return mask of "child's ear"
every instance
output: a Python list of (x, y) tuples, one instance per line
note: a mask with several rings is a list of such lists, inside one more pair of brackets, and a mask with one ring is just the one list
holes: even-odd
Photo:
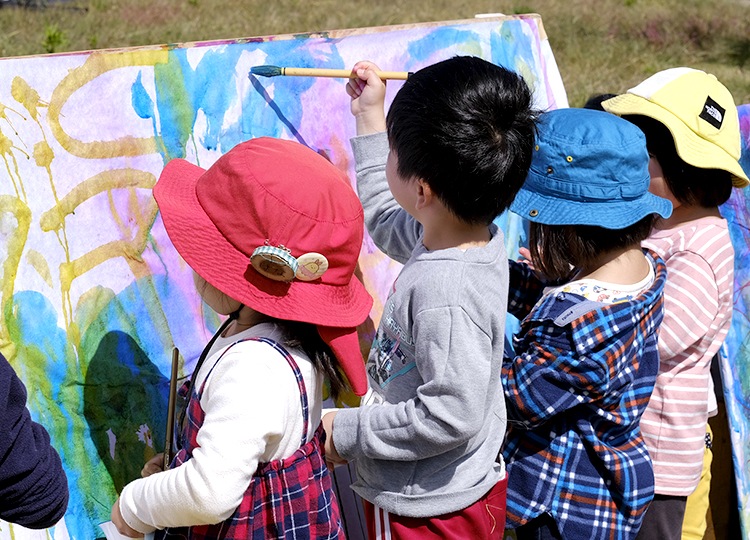
[(417, 196), (416, 205), (416, 209), (422, 209), (430, 205), (433, 201), (435, 197), (434, 193), (430, 187), (423, 179), (419, 178), (416, 182)]

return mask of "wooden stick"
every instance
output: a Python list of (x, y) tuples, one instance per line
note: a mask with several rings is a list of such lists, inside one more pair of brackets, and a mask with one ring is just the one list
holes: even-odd
[(173, 441), (175, 422), (175, 413), (177, 386), (179, 352), (177, 348), (173, 348), (168, 404), (165, 444), (163, 470), (168, 469), (173, 457)]

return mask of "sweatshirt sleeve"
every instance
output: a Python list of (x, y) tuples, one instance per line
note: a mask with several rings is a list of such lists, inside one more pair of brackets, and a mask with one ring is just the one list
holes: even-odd
[(492, 340), (460, 307), (445, 307), (426, 310), (417, 315), (414, 325), (414, 339), (416, 346), (416, 366), (424, 383), (418, 389), (415, 397), (399, 403), (387, 403), (340, 410), (334, 420), (333, 438), (335, 447), (342, 457), (351, 460), (363, 455), (369, 458), (402, 461), (423, 459), (446, 452), (466, 442), (481, 429), (488, 393), (497, 391), (490, 381), (497, 381), (492, 372)]
[(50, 445), (50, 438), (44, 427), (32, 421), (26, 406), (26, 389), (5, 358), (0, 355), (0, 417), (3, 425), (0, 437), (0, 518), (33, 529), (41, 529), (53, 526), (62, 518), (67, 508), (69, 494), (67, 480), (58, 454)]
[(404, 264), (409, 258), (414, 248), (420, 240), (423, 227), (397, 203), (391, 194), (385, 172), (386, 163), (389, 150), (386, 132), (355, 137), (351, 141), (355, 160), (358, 192), (363, 205), (366, 227), (376, 246), (391, 258)]
[[(286, 364), (267, 358), (278, 353), (262, 344), (253, 343), (256, 353), (248, 362), (246, 346), (227, 352), (216, 365), (207, 379), (201, 402), (205, 417), (197, 436), (198, 447), (193, 451), (192, 458), (179, 467), (136, 480), (125, 486), (120, 497), (120, 509), (124, 520), (134, 529), (143, 533), (165, 528), (219, 523), (231, 516), (240, 503), (261, 458), (269, 445), (278, 444), (288, 420), (289, 396), (279, 389), (285, 387), (282, 378), (292, 373)], [(299, 403), (299, 396), (294, 395), (294, 403)]]

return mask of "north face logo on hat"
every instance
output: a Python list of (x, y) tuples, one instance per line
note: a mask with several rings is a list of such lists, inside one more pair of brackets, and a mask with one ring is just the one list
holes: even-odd
[(718, 129), (720, 129), (724, 119), (725, 109), (717, 103), (709, 96), (704, 104), (703, 109), (699, 117), (705, 120)]

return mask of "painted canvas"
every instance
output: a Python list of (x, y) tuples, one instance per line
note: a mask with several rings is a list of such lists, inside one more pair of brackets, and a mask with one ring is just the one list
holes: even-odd
[[(46, 427), (63, 460), (72, 495), (65, 519), (49, 531), (33, 532), (2, 522), (0, 538), (44, 538), (85, 540), (105, 536), (97, 524), (110, 520), (110, 508), (123, 485), (138, 476), (143, 463), (163, 446), (172, 347), (180, 348), (180, 376), (189, 375), (200, 351), (220, 321), (201, 305), (192, 283), (191, 274), (168, 240), (150, 192), (161, 170), (171, 158), (185, 158), (206, 168), (235, 144), (260, 135), (294, 139), (322, 153), (343, 170), (353, 173), (348, 139), (355, 133), (343, 80), (288, 77), (261, 80), (247, 75), (257, 65), (349, 68), (359, 59), (372, 59), (384, 69), (410, 71), (455, 55), (476, 55), (519, 72), (533, 88), (537, 107), (544, 109), (568, 106), (565, 94), (539, 15), (524, 15), (435, 23), (32, 57), (0, 59), (0, 257), (2, 272), (0, 349), (27, 385), (32, 417)], [(367, 350), (388, 288), (399, 269), (367, 240), (359, 257), (362, 279), (376, 300), (369, 323), (360, 330), (363, 349)], [(512, 218), (500, 217), (513, 253), (522, 229)], [(340, 489), (346, 489), (346, 469), (336, 473)], [(389, 102), (402, 83), (390, 81)]]
[[(728, 221), (733, 246), (735, 250), (733, 316), (732, 324), (721, 357), (721, 371), (733, 450), (734, 467), (737, 484), (740, 519), (744, 538), (750, 537), (750, 200), (747, 196), (747, 189), (742, 190), (734, 189), (730, 200), (721, 207), (722, 214)], [(738, 107), (742, 137), (742, 154), (740, 162), (744, 170), (750, 175), (750, 103)]]

